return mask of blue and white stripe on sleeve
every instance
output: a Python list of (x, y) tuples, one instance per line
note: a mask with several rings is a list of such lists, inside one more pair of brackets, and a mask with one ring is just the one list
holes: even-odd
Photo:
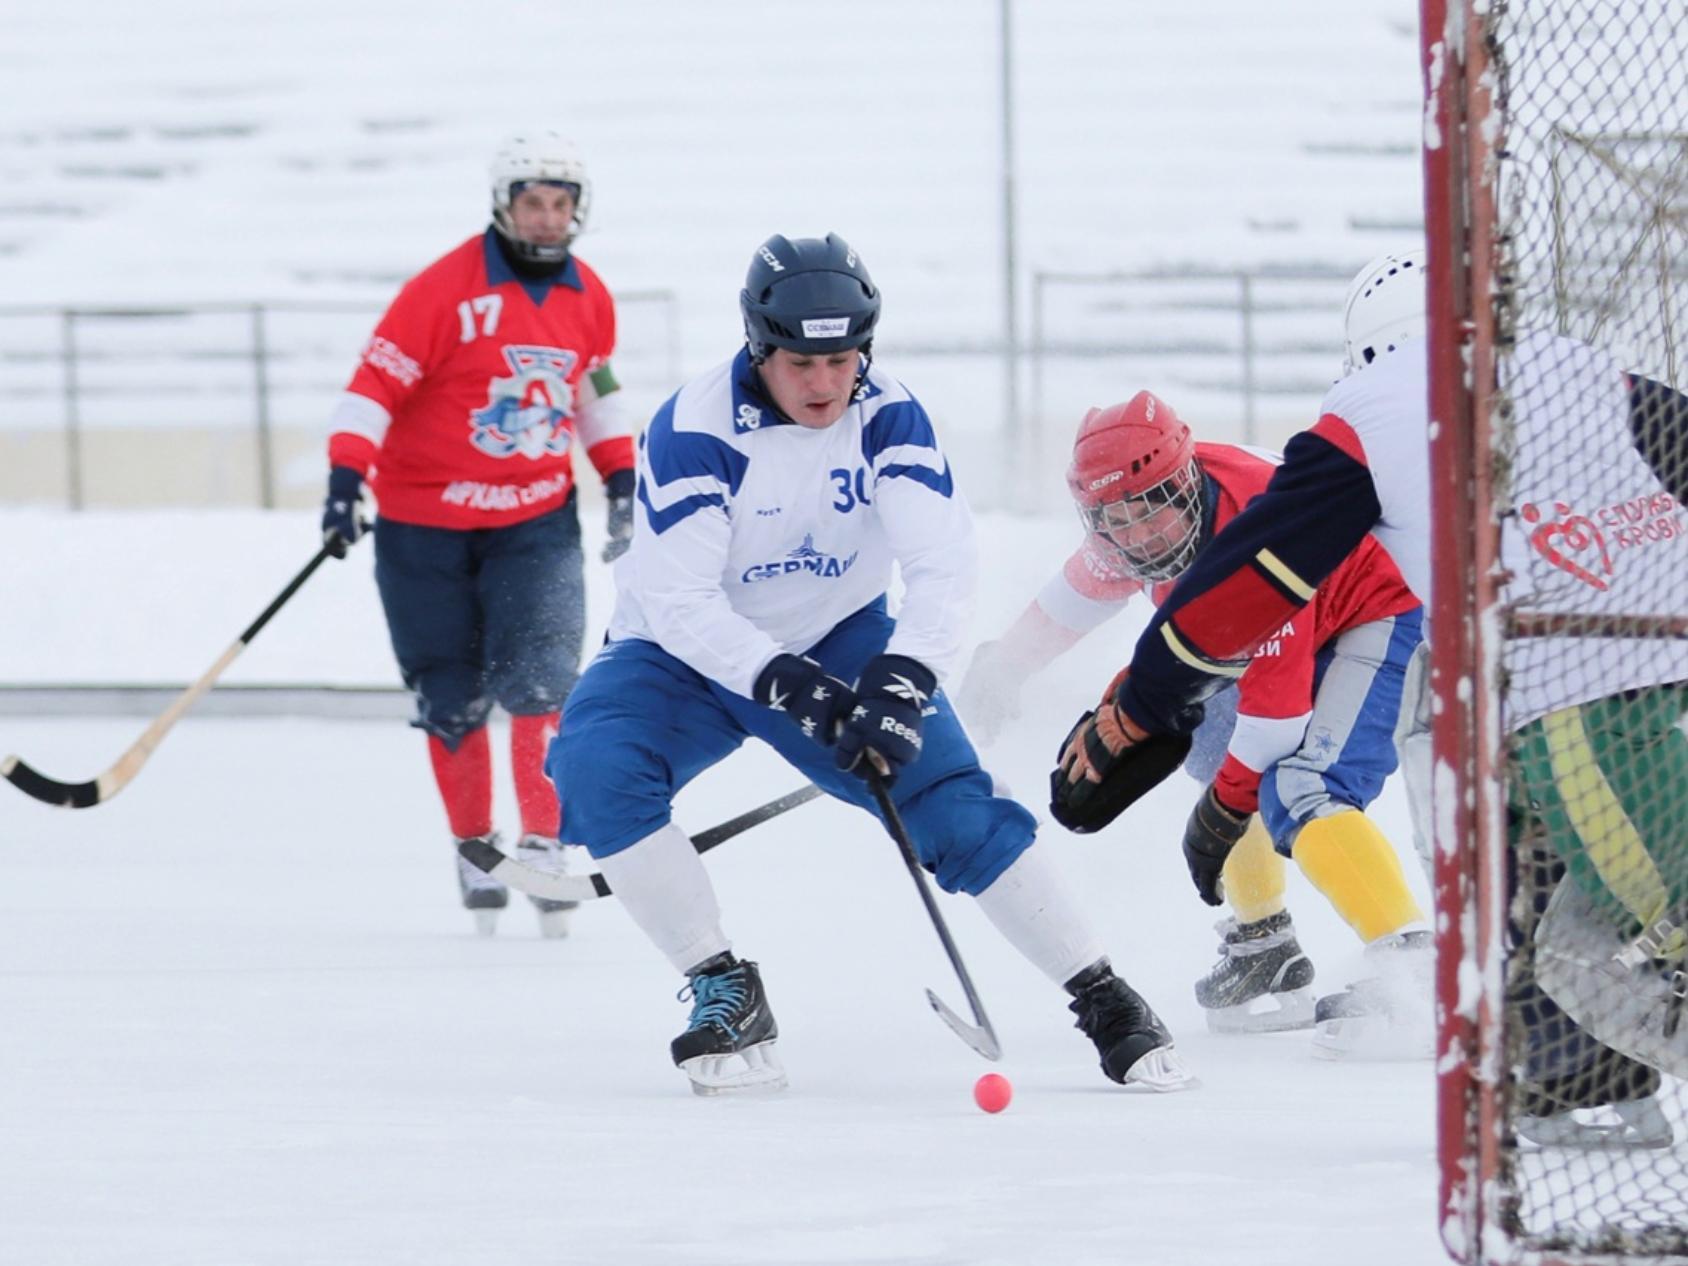
[(673, 424), (678, 394), (659, 409), (641, 440), (637, 495), (652, 531), (660, 535), (700, 510), (715, 506), (725, 511), (729, 500), (737, 493), (748, 467), (748, 458), (719, 437), (696, 431), (678, 430)]
[(948, 461), (939, 448), (931, 421), (922, 406), (911, 397), (884, 404), (865, 425), (862, 434), (863, 455), (875, 479), (907, 478), (922, 484), (947, 498), (952, 495), (954, 486)]

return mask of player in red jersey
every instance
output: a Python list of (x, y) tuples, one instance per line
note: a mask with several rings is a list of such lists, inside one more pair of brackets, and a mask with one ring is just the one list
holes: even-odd
[[(376, 576), (397, 660), (416, 702), (415, 725), (427, 732), (432, 765), (453, 835), (461, 839), (491, 835), (493, 790), (486, 722), (495, 701), (512, 716), (511, 757), (522, 828), (519, 850), (525, 859), (557, 870), (564, 866), (557, 798), (541, 767), (563, 703), (576, 679), (584, 627), (583, 561), (571, 453), (577, 439), (605, 483), (610, 508), (605, 562), (620, 556), (631, 537), (634, 453), (610, 364), (616, 336), (614, 301), (603, 283), (570, 249), (586, 221), (592, 191), (585, 166), (571, 143), (551, 132), (516, 135), (499, 148), (491, 167), (492, 225), (437, 260), (405, 285), (380, 321), (331, 420), (329, 489), (322, 522), (325, 540), (339, 555), (363, 533), (357, 503), (367, 480), (380, 507), (375, 526)], [(487, 934), (509, 898), (503, 885), (459, 859), (461, 899)], [(568, 906), (535, 900), (546, 936), (565, 934)]]
[[(1196, 987), (1197, 997), (1218, 1032), (1305, 1027), (1313, 1022), (1312, 967), (1300, 950), (1284, 899), (1283, 856), (1292, 856), (1365, 943), (1429, 942), (1424, 916), (1408, 889), (1394, 850), (1364, 812), (1396, 765), (1394, 734), (1406, 665), (1421, 638), (1422, 609), (1384, 549), (1368, 541), (1335, 572), (1313, 601), (1293, 615), (1232, 674), (1237, 687), (1212, 705), (1184, 767), (1206, 787), (1187, 824), (1184, 848), (1194, 857), (1212, 856), (1202, 898), (1217, 905), (1222, 891), (1236, 915), (1222, 923), (1221, 961)], [(1087, 531), (1083, 542), (1004, 636), (982, 647), (961, 689), (961, 712), (988, 740), (1013, 709), (1021, 683), (1144, 592), (1158, 606), (1205, 546), (1269, 482), (1278, 458), (1262, 450), (1193, 441), (1190, 429), (1165, 402), (1145, 390), (1123, 405), (1090, 411), (1079, 430), (1067, 479)]]

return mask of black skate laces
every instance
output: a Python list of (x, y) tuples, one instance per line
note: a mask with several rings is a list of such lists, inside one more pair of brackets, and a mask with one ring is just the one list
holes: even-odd
[(1148, 1028), (1152, 1022), (1147, 1004), (1117, 976), (1096, 983), (1075, 997), (1068, 1007), (1078, 1016), (1076, 1026), (1093, 1039), (1116, 1021), (1123, 1021), (1133, 1028)]

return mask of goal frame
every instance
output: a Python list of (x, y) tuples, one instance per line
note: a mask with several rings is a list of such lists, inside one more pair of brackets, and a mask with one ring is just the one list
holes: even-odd
[(1688, 617), (1664, 610), (1612, 616), (1512, 610), (1501, 602), (1502, 564), (1494, 453), (1502, 407), (1497, 358), (1508, 352), (1519, 317), (1511, 287), (1515, 268), (1497, 200), (1500, 168), (1518, 142), (1507, 134), (1505, 49), (1495, 45), (1490, 0), (1420, 0), (1420, 50), (1424, 92), (1423, 163), (1429, 358), (1431, 565), (1432, 824), (1436, 918), (1437, 1108), (1440, 1237), (1453, 1260), (1472, 1266), (1588, 1266), (1632, 1260), (1606, 1252), (1545, 1248), (1524, 1242), (1518, 1215), (1525, 1202), (1515, 1169), (1507, 1024), (1508, 842), (1501, 705), (1502, 655), (1508, 639), (1547, 636), (1673, 638), (1688, 636)]
[(1494, 241), (1495, 129), (1500, 125), (1482, 15), (1470, 0), (1420, 0), (1421, 65), (1425, 90), (1423, 157), (1430, 354), (1429, 390), (1432, 523), (1431, 653), (1434, 885), (1436, 915), (1437, 1089), (1440, 1235), (1453, 1260), (1474, 1266), (1513, 1257), (1503, 1204), (1504, 1038), (1505, 821), (1497, 780), (1498, 718), (1492, 700), (1503, 631), (1498, 624), (1499, 529), (1495, 521), (1487, 453), (1495, 383)]

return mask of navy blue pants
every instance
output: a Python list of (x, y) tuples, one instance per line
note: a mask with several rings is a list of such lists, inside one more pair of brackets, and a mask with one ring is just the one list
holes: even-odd
[(511, 715), (539, 715), (560, 710), (576, 680), (584, 631), (583, 555), (573, 494), (565, 504), (547, 514), (508, 527), (466, 530), (441, 529), (378, 519), (375, 528), (375, 574), (402, 680), (415, 699), (416, 714), (412, 724), (441, 739), (453, 751), (465, 735), (485, 725), (494, 702)]
[[(824, 791), (878, 814), (873, 798), (863, 779), (836, 768), (833, 751), (804, 736), (789, 718), (711, 682), (652, 642), (625, 640), (608, 643), (587, 668), (565, 708), (560, 731), (545, 764), (562, 802), (562, 837), (600, 857), (620, 852), (669, 823), (673, 796), (687, 782), (737, 749), (748, 736), (761, 738)], [(1028, 809), (996, 795), (944, 692), (939, 691), (923, 724), (923, 755), (902, 772), (890, 790), (920, 858), (946, 891), (976, 894), (988, 887), (1034, 840), (1036, 823)], [(894, 625), (881, 600), (848, 617), (806, 653), (838, 678), (854, 682), (867, 660), (884, 649)]]

